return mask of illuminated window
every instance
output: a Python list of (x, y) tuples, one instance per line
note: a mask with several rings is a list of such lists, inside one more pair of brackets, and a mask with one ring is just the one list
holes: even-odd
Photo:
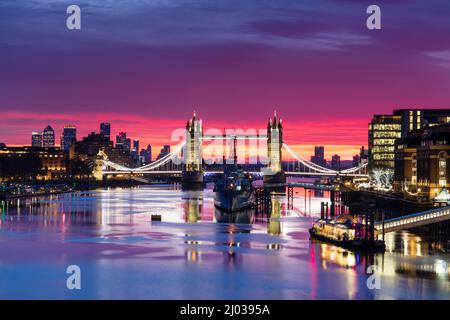
[(439, 161), (438, 165), (439, 175), (439, 186), (444, 187), (446, 186), (446, 156), (447, 156), (445, 152), (439, 154)]

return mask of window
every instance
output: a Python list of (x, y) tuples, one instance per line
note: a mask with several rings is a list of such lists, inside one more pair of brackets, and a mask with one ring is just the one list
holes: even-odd
[(447, 158), (446, 160), (447, 155), (445, 152), (441, 152), (439, 155), (438, 165), (439, 181), (439, 186), (441, 187), (445, 187), (446, 185), (446, 164)]

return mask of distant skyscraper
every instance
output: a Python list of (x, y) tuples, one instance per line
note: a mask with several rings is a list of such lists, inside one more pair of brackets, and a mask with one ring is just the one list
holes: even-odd
[(139, 140), (133, 140), (133, 150), (137, 152), (139, 152)]
[(100, 125), (100, 134), (101, 134), (105, 137), (109, 139), (110, 139), (111, 131), (111, 127), (110, 123), (104, 122), (103, 121)]
[(324, 157), (324, 146), (315, 146), (315, 151), (314, 156), (311, 156), (311, 162), (312, 162), (323, 167), (327, 166), (326, 165), (326, 161)]
[(43, 146), (43, 136), (41, 132), (33, 132), (32, 134), (31, 143), (32, 147), (37, 147), (39, 148)]
[(131, 139), (127, 138), (127, 133), (125, 132), (120, 132), (116, 137), (116, 147), (125, 150), (130, 151), (131, 147)]
[(156, 159), (157, 160), (158, 160), (167, 155), (170, 153), (170, 145), (164, 145)]
[(44, 130), (43, 133), (43, 144), (42, 142), (43, 147), (54, 147), (55, 145), (55, 133), (53, 129), (49, 124)]
[(331, 166), (333, 170), (340, 170), (341, 165), (340, 156), (336, 154), (332, 156)]
[(133, 140), (133, 145), (131, 150), (130, 153), (134, 161), (137, 162), (139, 161), (139, 140)]
[(61, 149), (65, 151), (69, 151), (70, 147), (76, 142), (76, 127), (72, 125), (68, 125), (64, 127), (63, 132), (61, 135)]
[(146, 163), (150, 163), (152, 160), (152, 149), (151, 145), (148, 145), (146, 149), (142, 149), (140, 153), (140, 156), (143, 157), (144, 162)]

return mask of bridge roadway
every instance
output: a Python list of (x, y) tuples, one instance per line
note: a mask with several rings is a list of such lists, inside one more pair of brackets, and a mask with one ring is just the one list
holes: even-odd
[[(390, 219), (384, 221), (384, 228), (385, 232), (390, 232), (413, 228), (444, 221), (450, 220), (450, 206), (445, 206), (417, 213), (407, 215)], [(383, 227), (383, 222), (375, 222), (375, 228), (379, 231), (381, 231)]]
[[(136, 171), (116, 170), (111, 170), (109, 171), (102, 171), (103, 175), (107, 175), (130, 174), (180, 174), (183, 172), (179, 170), (172, 170), (174, 171), (167, 170), (163, 171), (149, 170)], [(365, 174), (347, 173), (338, 173), (340, 174), (332, 173), (296, 172), (285, 172), (285, 176), (302, 176), (300, 175), (308, 176), (337, 176), (360, 177), (369, 177)], [(205, 171), (205, 173), (212, 174), (216, 174), (223, 173), (223, 171)], [(256, 175), (257, 174), (261, 174), (261, 171), (249, 172), (248, 173)]]

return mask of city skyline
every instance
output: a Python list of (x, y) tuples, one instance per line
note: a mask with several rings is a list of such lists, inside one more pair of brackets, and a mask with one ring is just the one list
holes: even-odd
[[(116, 137), (122, 133), (125, 133), (132, 140), (138, 140), (143, 150), (148, 145), (152, 145), (152, 148), (159, 149), (163, 148), (166, 145), (173, 145), (169, 139), (172, 131), (176, 129), (183, 129), (183, 125), (174, 129), (166, 128), (168, 133), (168, 140), (161, 136), (161, 140), (152, 139), (146, 140), (141, 139), (139, 136), (135, 136), (115, 127), (113, 122), (107, 121), (110, 126), (111, 133), (109, 139), (116, 143)], [(331, 159), (332, 156), (337, 153), (341, 156), (343, 160), (351, 160), (354, 155), (359, 154), (361, 146), (357, 146), (351, 145), (345, 146), (341, 149), (338, 147), (321, 143), (320, 146), (325, 146), (325, 158)], [(79, 141), (93, 132), (97, 133), (101, 133), (101, 124), (106, 121), (97, 123), (97, 128), (86, 128), (86, 130), (81, 131), (78, 125), (74, 125), (76, 129), (78, 138), (77, 141)], [(308, 157), (314, 154), (314, 148), (317, 146), (313, 144), (302, 144), (301, 146), (291, 143), (294, 150), (302, 150), (304, 155)], [(32, 139), (34, 133), (42, 133), (42, 131), (37, 128), (33, 131), (24, 133), (29, 141), (24, 143), (11, 144), (6, 141), (0, 141), (9, 146), (24, 146), (31, 145)], [(264, 126), (252, 128), (241, 127), (229, 128), (225, 128), (221, 123), (216, 123), (217, 127), (211, 126), (206, 126), (204, 130), (213, 129), (217, 129), (225, 131), (227, 129), (241, 129), (245, 130), (250, 129), (261, 130), (265, 130)], [(50, 124), (56, 136), (59, 136), (67, 125), (55, 126)], [(287, 130), (284, 121), (284, 131), (288, 133), (295, 134), (293, 130), (287, 126)], [(55, 138), (55, 146), (60, 146), (60, 140)], [(294, 141), (294, 139), (285, 136), (286, 142)], [(339, 132), (340, 128), (336, 128), (336, 132)], [(350, 153), (346, 154), (345, 151), (350, 151)], [(138, 134), (140, 132), (132, 131)], [(339, 151), (344, 151), (343, 153), (339, 153)], [(158, 141), (158, 143), (154, 143), (154, 141)], [(365, 134), (367, 135), (367, 130)]]
[[(56, 2), (3, 1), (0, 5), (0, 29), (13, 36), (0, 41), (0, 91), (0, 112), (0, 141), (10, 145), (29, 144), (30, 133), (51, 124), (59, 137), (63, 125), (76, 124), (80, 137), (96, 130), (101, 121), (110, 121), (113, 127), (112, 137), (122, 130), (146, 144), (160, 147), (168, 142), (172, 129), (184, 127), (185, 121), (195, 108), (209, 128), (262, 128), (275, 108), (285, 121), (286, 136), (290, 145), (306, 156), (312, 156), (314, 145), (325, 145), (328, 159), (334, 153), (350, 160), (363, 144), (367, 147), (367, 126), (373, 113), (382, 114), (400, 108), (449, 108), (450, 94), (446, 87), (450, 81), (449, 66), (450, 38), (439, 36), (450, 32), (447, 15), (449, 4), (444, 1), (435, 1), (432, 6), (425, 1), (379, 1), (383, 11), (383, 29), (381, 33), (372, 32), (365, 27), (367, 4), (347, 0), (344, 5), (324, 0), (312, 2), (272, 1), (244, 2), (219, 1), (212, 5), (206, 1), (171, 1), (140, 4), (128, 2), (110, 5), (88, 1), (80, 1), (83, 14), (83, 28), (78, 32), (69, 32), (61, 23), (65, 17), (65, 7)], [(411, 25), (420, 25), (420, 30), (413, 34), (409, 32)], [(13, 23), (15, 15), (24, 16), (20, 24)], [(408, 11), (404, 7), (403, 2), (408, 2)], [(39, 23), (44, 17), (47, 24)]]

